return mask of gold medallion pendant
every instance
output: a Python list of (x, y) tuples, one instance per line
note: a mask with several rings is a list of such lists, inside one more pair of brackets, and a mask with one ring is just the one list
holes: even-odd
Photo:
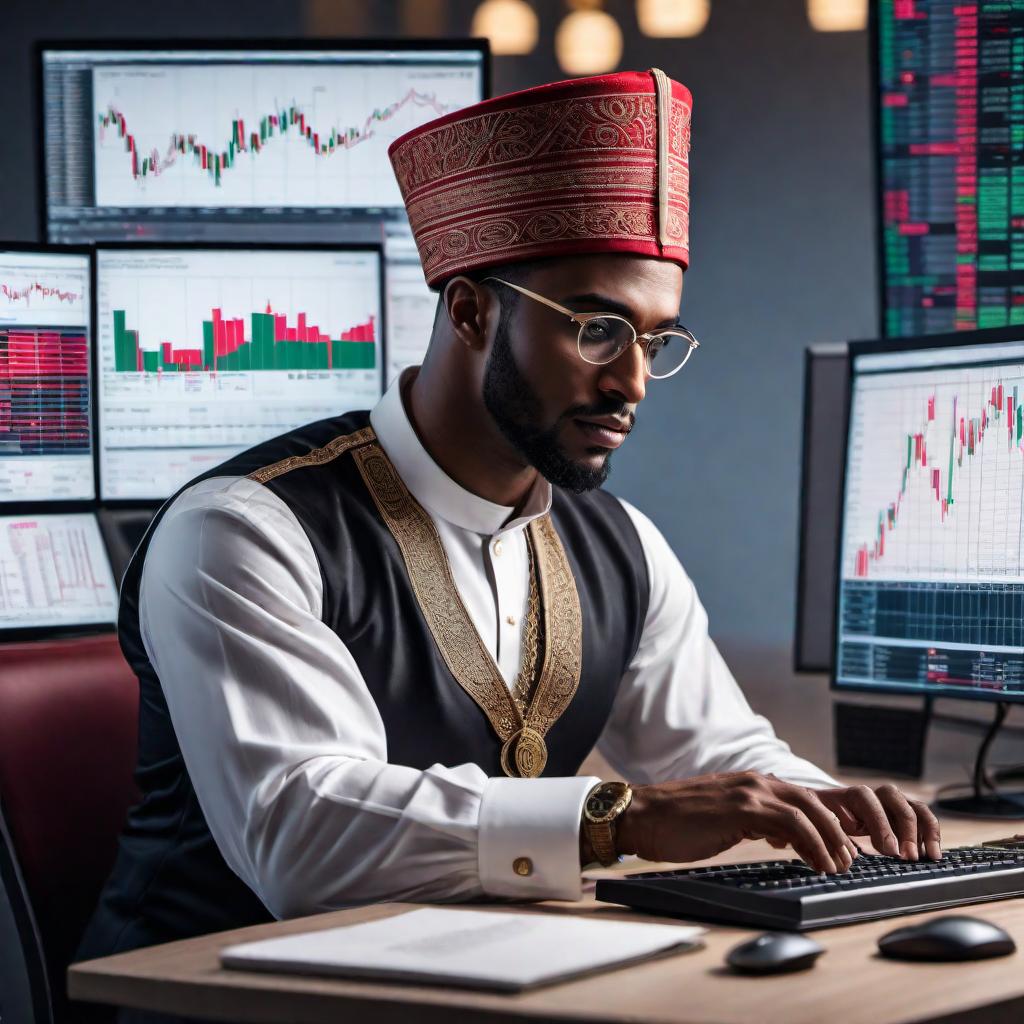
[(501, 751), (501, 767), (508, 777), (535, 778), (542, 774), (547, 761), (547, 749), (543, 735), (529, 726), (525, 726), (505, 741)]
[(524, 622), (525, 651), (520, 675), (510, 689), (472, 622), (456, 586), (440, 537), (429, 515), (411, 495), (370, 430), (368, 442), (354, 447), (351, 452), (366, 486), (402, 554), (412, 588), (441, 655), (456, 682), (479, 707), (502, 743), (499, 766), (508, 777), (539, 778), (549, 761), (544, 737), (572, 701), (579, 685), (582, 665), (582, 612), (571, 567), (549, 513), (532, 520), (526, 528), (531, 567), (530, 612)]

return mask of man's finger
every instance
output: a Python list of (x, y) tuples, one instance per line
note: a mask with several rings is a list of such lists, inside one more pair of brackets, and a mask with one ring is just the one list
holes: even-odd
[(846, 870), (846, 865), (837, 863), (833, 858), (826, 844), (818, 830), (800, 807), (781, 802), (766, 805), (762, 813), (764, 817), (764, 830), (767, 835), (786, 840), (803, 860), (820, 872), (834, 872)]
[(785, 796), (800, 807), (820, 833), (835, 862), (840, 866), (840, 870), (847, 870), (857, 855), (856, 847), (846, 833), (838, 816), (823, 803), (815, 791), (802, 787), (794, 786), (785, 791)]
[(911, 806), (906, 796), (894, 784), (884, 784), (876, 789), (876, 794), (886, 813), (891, 827), (897, 838), (899, 845), (901, 856), (912, 861), (917, 861), (919, 857), (918, 838), (919, 834), (917, 813)]
[(875, 792), (865, 785), (849, 787), (846, 791), (846, 799), (851, 811), (863, 824), (875, 849), (886, 855), (897, 857), (901, 855), (899, 843), (891, 828), (887, 814)]
[(939, 822), (927, 804), (916, 800), (909, 800), (910, 804), (917, 816), (918, 840), (927, 856), (934, 860), (940, 860), (942, 856), (941, 847), (941, 832)]

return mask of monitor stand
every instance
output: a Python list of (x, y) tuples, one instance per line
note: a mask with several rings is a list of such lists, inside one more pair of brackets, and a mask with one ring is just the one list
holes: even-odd
[(951, 798), (942, 798), (935, 800), (933, 806), (944, 813), (971, 817), (1024, 819), (1024, 792), (1000, 793), (985, 770), (985, 762), (990, 746), (1008, 714), (1010, 704), (1003, 702), (997, 704), (995, 717), (979, 748), (973, 772), (973, 794), (965, 797)]

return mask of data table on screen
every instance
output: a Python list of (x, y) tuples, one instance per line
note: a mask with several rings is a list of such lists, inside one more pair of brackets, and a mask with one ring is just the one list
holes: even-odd
[(839, 678), (869, 684), (903, 683), (927, 688), (1024, 695), (1024, 339), (1020, 344), (937, 350), (928, 366), (903, 353), (857, 357), (851, 407), (841, 561), (839, 628)]
[(114, 623), (117, 612), (117, 589), (95, 516), (88, 513), (0, 516), (0, 630), (87, 626)]
[(96, 254), (100, 479), (102, 498), (117, 500), (161, 500), (192, 478), (248, 447), (308, 422), (374, 406), (382, 390), (380, 250), (100, 248)]
[(91, 449), (90, 402), (90, 275), (87, 255), (0, 250), (0, 501), (90, 500), (95, 494)]
[(1024, 6), (1018, 2), (939, 0), (875, 0), (878, 150), (883, 272), (883, 332), (894, 337), (1024, 324)]

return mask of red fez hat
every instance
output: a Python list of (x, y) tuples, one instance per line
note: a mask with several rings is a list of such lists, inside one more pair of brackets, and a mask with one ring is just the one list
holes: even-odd
[(689, 264), (689, 154), (692, 99), (689, 90), (657, 69), (646, 72), (628, 72), (562, 81), (497, 97), (438, 118), (395, 139), (388, 151), (404, 200), (428, 284), (432, 287), (451, 276), (478, 268), (548, 257), (603, 253), (635, 253)]

